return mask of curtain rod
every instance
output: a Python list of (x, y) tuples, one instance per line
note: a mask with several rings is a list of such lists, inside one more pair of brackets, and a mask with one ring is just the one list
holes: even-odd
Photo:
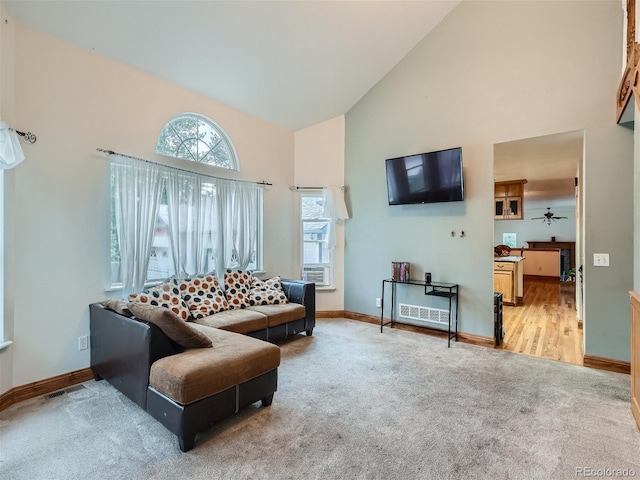
[(14, 132), (18, 135), (24, 137), (26, 141), (33, 144), (37, 141), (36, 135), (31, 132), (23, 132), (10, 127), (4, 122), (0, 121), (0, 128), (3, 129), (7, 129)]
[[(303, 190), (321, 190), (327, 187), (315, 186), (291, 186), (288, 188), (292, 191)], [(340, 190), (344, 192), (349, 188), (346, 186), (341, 186)]]
[(32, 143), (32, 144), (36, 142), (36, 135), (30, 132), (24, 132), (16, 130), (14, 130), (18, 135), (24, 137), (27, 142)]
[(255, 182), (244, 180), (239, 180), (221, 177), (216, 176), (204, 173), (195, 172), (177, 167), (162, 164), (145, 159), (129, 155), (124, 154), (101, 148), (96, 148), (97, 151), (105, 153), (112, 155), (118, 155), (123, 157), (132, 159), (165, 167), (174, 170), (189, 173), (193, 173), (211, 178), (223, 180), (228, 180), (240, 182), (245, 183), (253, 183), (259, 185), (268, 186), (272, 186), (273, 184), (265, 181)]

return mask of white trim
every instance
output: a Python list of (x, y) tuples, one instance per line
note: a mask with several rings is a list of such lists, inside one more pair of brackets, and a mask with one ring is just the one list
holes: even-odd
[(13, 342), (9, 340), (10, 341), (5, 341), (0, 343), (0, 352), (6, 349), (11, 345), (13, 344)]
[(5, 215), (4, 204), (4, 191), (5, 181), (4, 170), (0, 170), (0, 350), (7, 347), (11, 342), (6, 345), (5, 339), (4, 308), (4, 278), (5, 270), (4, 257), (5, 253), (4, 232), (4, 219)]

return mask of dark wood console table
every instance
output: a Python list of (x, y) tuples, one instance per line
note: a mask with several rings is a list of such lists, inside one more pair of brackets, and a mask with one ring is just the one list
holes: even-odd
[[(448, 348), (452, 338), (458, 341), (458, 284), (435, 282), (428, 283), (419, 280), (399, 281), (391, 279), (383, 279), (382, 284), (381, 307), (380, 327), (382, 334), (384, 326), (388, 325), (393, 328), (394, 323), (400, 323), (441, 332), (446, 332), (448, 337)], [(424, 287), (424, 294), (428, 296), (442, 297), (448, 299), (448, 326), (447, 330), (427, 325), (421, 325), (405, 322), (399, 322), (395, 317), (396, 285), (414, 285)], [(390, 320), (384, 323), (384, 308), (385, 286), (388, 282), (391, 286), (391, 309)], [(452, 321), (452, 307), (455, 306), (455, 315), (453, 323)]]

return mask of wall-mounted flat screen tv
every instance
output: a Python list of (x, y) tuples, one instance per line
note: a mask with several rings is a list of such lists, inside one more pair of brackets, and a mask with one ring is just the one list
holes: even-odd
[(390, 205), (460, 201), (464, 201), (463, 187), (462, 148), (458, 147), (450, 149), (394, 158), (386, 160), (386, 168), (388, 199)]

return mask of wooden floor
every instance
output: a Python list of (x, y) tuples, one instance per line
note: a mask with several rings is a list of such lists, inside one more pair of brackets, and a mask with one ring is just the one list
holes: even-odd
[(583, 330), (578, 325), (575, 307), (575, 283), (546, 279), (539, 279), (526, 277), (524, 281), (524, 305), (516, 306), (504, 306), (503, 319), (505, 334), (502, 347), (505, 350), (546, 358), (579, 365), (583, 365)]

